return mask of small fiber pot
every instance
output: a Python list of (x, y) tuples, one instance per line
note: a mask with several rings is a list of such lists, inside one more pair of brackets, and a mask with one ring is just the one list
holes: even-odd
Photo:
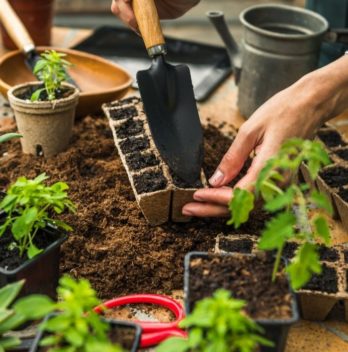
[(24, 137), (21, 140), (22, 148), (24, 153), (40, 156), (50, 157), (66, 149), (70, 140), (75, 117), (75, 112), (79, 97), (79, 92), (77, 88), (64, 82), (63, 87), (68, 87), (72, 89), (72, 93), (68, 97), (51, 101), (42, 101), (32, 102), (29, 100), (24, 100), (17, 97), (25, 93), (29, 87), (38, 86), (42, 83), (34, 82), (18, 85), (9, 90), (8, 97), (12, 108), (14, 112), (19, 133)]

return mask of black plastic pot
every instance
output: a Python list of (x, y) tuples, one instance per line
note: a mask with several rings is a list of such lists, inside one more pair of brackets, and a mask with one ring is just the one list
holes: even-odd
[(25, 279), (25, 283), (23, 288), (21, 291), (20, 296), (25, 296), (31, 294), (44, 294), (56, 300), (56, 290), (59, 278), (59, 269), (60, 249), (61, 245), (67, 238), (66, 234), (62, 233), (52, 226), (48, 226), (43, 232), (53, 234), (58, 239), (51, 244), (40, 254), (32, 259), (27, 261), (15, 269), (9, 270), (0, 267), (0, 288), (10, 283)]
[[(264, 336), (268, 339), (274, 342), (274, 347), (260, 346), (260, 352), (283, 352), (285, 349), (288, 332), (290, 327), (299, 320), (299, 315), (296, 297), (293, 291), (289, 287), (289, 292), (291, 296), (292, 316), (289, 320), (284, 320), (276, 319), (272, 320), (260, 319), (255, 321), (264, 328), (265, 332)], [(207, 258), (213, 256), (244, 256), (249, 257), (253, 255), (249, 254), (236, 254), (232, 253), (210, 254), (203, 252), (191, 252), (186, 255), (185, 260), (184, 287), (185, 306), (186, 314), (190, 313), (192, 309), (190, 306), (190, 289), (189, 291), (190, 283), (190, 264), (193, 259), (202, 258)]]
[[(128, 329), (126, 330), (133, 329), (134, 331), (134, 340), (132, 346), (122, 346), (125, 351), (130, 352), (137, 352), (140, 343), (141, 335), (142, 331), (140, 326), (136, 324), (128, 322), (107, 319), (103, 319), (111, 325), (111, 329), (110, 334), (112, 337), (112, 332), (116, 330), (123, 329)], [(44, 336), (44, 331), (39, 330), (34, 340), (29, 352), (41, 352), (42, 350), (39, 345), (41, 340)], [(51, 316), (57, 315), (57, 313), (52, 313), (45, 317), (44, 322), (48, 320)], [(121, 343), (111, 338), (112, 342), (117, 343)]]

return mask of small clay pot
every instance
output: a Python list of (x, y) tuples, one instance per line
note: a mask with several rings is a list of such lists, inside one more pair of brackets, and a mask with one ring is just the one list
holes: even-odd
[(66, 149), (71, 138), (75, 115), (75, 112), (79, 97), (79, 92), (77, 88), (64, 82), (63, 86), (72, 89), (72, 93), (67, 97), (53, 101), (40, 101), (34, 102), (17, 98), (26, 91), (28, 87), (41, 85), (37, 82), (25, 83), (27, 84), (18, 85), (9, 90), (8, 97), (12, 108), (14, 112), (19, 133), (24, 137), (21, 140), (22, 148), (24, 153), (40, 156), (50, 157)]
[[(10, 4), (23, 23), (25, 27), (28, 31), (36, 46), (49, 46), (51, 41), (51, 33), (53, 18), (54, 0), (9, 0)], [(2, 24), (0, 24), (3, 45), (9, 49), (17, 49), (17, 47), (11, 39)]]

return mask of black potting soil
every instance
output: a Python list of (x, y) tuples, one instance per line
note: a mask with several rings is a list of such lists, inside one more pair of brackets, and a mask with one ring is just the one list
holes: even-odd
[(287, 242), (284, 247), (283, 252), (283, 257), (287, 259), (292, 259), (295, 255), (295, 253), (299, 245), (293, 242)]
[(123, 351), (131, 351), (136, 337), (136, 332), (135, 328), (117, 325), (118, 326), (113, 327), (109, 333), (110, 339), (113, 343), (117, 344), (122, 347)]
[(144, 122), (140, 120), (136, 120), (130, 119), (115, 128), (117, 133), (118, 138), (121, 139), (127, 138), (130, 136), (134, 136), (140, 134), (144, 132)]
[(134, 181), (134, 184), (138, 194), (148, 193), (166, 189), (167, 183), (167, 181), (162, 172), (160, 171), (152, 171), (150, 172), (144, 172), (144, 173), (140, 175), (136, 175), (133, 177)]
[(173, 183), (176, 187), (185, 189), (192, 188), (202, 188), (203, 186), (203, 185), (200, 179), (192, 183), (189, 183), (184, 180), (183, 180), (178, 176), (176, 176), (171, 170), (171, 174), (173, 182)]
[(331, 187), (339, 187), (348, 184), (348, 169), (340, 166), (336, 166), (338, 167), (331, 167), (327, 168), (320, 172), (320, 175), (327, 185)]
[(320, 247), (319, 245), (319, 250), (320, 260), (322, 261), (335, 262), (339, 260), (339, 254), (336, 248), (330, 248), (323, 245), (321, 245)]
[(120, 148), (123, 154), (127, 155), (126, 154), (134, 152), (141, 151), (148, 149), (150, 145), (148, 137), (142, 136), (140, 137), (130, 137), (120, 142)]
[(254, 319), (286, 319), (292, 317), (291, 299), (288, 282), (285, 274), (279, 274), (276, 281), (272, 284), (272, 273), (274, 261), (270, 258), (264, 257), (247, 256), (241, 257), (237, 254), (232, 256), (228, 255), (211, 255), (207, 258), (201, 258), (193, 259), (190, 265), (189, 288), (189, 302), (191, 312), (196, 302), (204, 298), (212, 296), (217, 289), (223, 288), (231, 292), (233, 297), (247, 301), (246, 312)]
[(346, 250), (342, 253), (344, 254), (344, 259), (346, 264), (348, 264), (348, 250)]
[[(19, 255), (19, 251), (17, 248), (11, 249), (11, 246), (14, 242), (13, 237), (9, 229), (0, 237), (0, 267), (7, 270), (11, 270), (15, 269), (21, 265), (29, 259), (25, 253), (21, 258)], [(39, 231), (34, 239), (34, 243), (38, 248), (43, 249), (47, 248), (51, 244), (59, 238), (58, 235), (51, 232)]]
[(116, 101), (108, 104), (105, 106), (115, 107), (124, 106), (126, 104), (135, 104), (139, 103), (141, 99), (139, 97), (133, 96), (128, 98), (127, 98), (120, 101)]
[(219, 249), (224, 251), (234, 253), (232, 252), (243, 253), (251, 253), (252, 251), (253, 245), (253, 241), (249, 239), (235, 239), (233, 240), (223, 237), (219, 239)]
[(336, 131), (334, 130), (319, 130), (318, 132), (318, 136), (321, 141), (328, 147), (330, 148), (334, 147), (345, 146), (346, 144), (342, 139), (341, 135)]
[(348, 189), (344, 188), (340, 188), (339, 192), (338, 193), (339, 196), (346, 202), (348, 202)]
[(128, 166), (131, 171), (141, 170), (141, 169), (154, 166), (159, 165), (159, 161), (154, 154), (146, 153), (147, 154), (136, 153), (132, 153), (134, 154), (130, 154), (126, 155), (126, 161)]
[(337, 293), (338, 291), (338, 278), (336, 270), (333, 268), (328, 267), (326, 264), (323, 264), (322, 269), (323, 269), (321, 274), (319, 275), (313, 275), (311, 279), (303, 288), (305, 290), (319, 291), (329, 293)]
[(345, 148), (334, 152), (334, 154), (338, 156), (340, 158), (346, 161), (348, 161), (348, 148)]
[(120, 109), (110, 110), (110, 115), (111, 119), (116, 120), (130, 119), (135, 117), (138, 116), (138, 112), (136, 108), (133, 106), (129, 106), (131, 107), (128, 107)]
[[(16, 97), (22, 100), (31, 100), (31, 97), (34, 92), (39, 89), (43, 89), (45, 85), (40, 85), (36, 86), (29, 86), (26, 91), (21, 94), (17, 94)], [(71, 88), (66, 88), (62, 87), (64, 88), (58, 89), (55, 92), (55, 98), (58, 99), (66, 98), (73, 93), (74, 90)], [(38, 101), (48, 101), (48, 95), (45, 89), (40, 93)]]

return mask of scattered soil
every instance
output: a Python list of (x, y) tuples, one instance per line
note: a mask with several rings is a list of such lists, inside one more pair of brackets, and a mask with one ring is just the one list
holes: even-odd
[[(0, 237), (0, 267), (6, 270), (12, 270), (17, 268), (27, 261), (29, 259), (25, 253), (21, 258), (19, 255), (19, 251), (17, 248), (9, 249), (10, 245), (14, 242), (13, 237), (9, 229)], [(45, 249), (59, 238), (59, 234), (51, 231), (39, 231), (34, 239), (34, 244), (40, 249)]]
[(339, 196), (346, 202), (348, 202), (348, 189), (342, 188), (341, 187), (338, 193)]
[(196, 301), (211, 296), (219, 287), (231, 291), (233, 298), (243, 299), (247, 302), (246, 313), (254, 319), (287, 319), (292, 316), (291, 301), (288, 282), (285, 274), (280, 274), (274, 284), (271, 279), (274, 260), (265, 256), (253, 256), (225, 255), (221, 256), (215, 255), (209, 255), (208, 257), (202, 258), (193, 257), (191, 261), (189, 281), (189, 302), (191, 312)]
[(160, 171), (157, 171), (153, 172), (146, 172), (142, 174), (134, 176), (134, 185), (138, 194), (148, 193), (163, 190), (167, 187), (167, 181), (162, 172)]
[(253, 241), (249, 239), (238, 239), (232, 240), (224, 237), (220, 239), (219, 244), (219, 248), (224, 251), (234, 253), (234, 252), (241, 253), (251, 253), (252, 251), (253, 245)]
[[(106, 299), (126, 294), (145, 292), (154, 293), (170, 293), (175, 289), (183, 289), (183, 260), (186, 253), (194, 250), (203, 251), (212, 250), (215, 244), (215, 239), (218, 234), (248, 233), (257, 234), (263, 227), (266, 217), (264, 212), (258, 210), (253, 213), (250, 223), (241, 227), (238, 231), (226, 225), (226, 219), (195, 219), (188, 223), (168, 223), (160, 226), (152, 227), (147, 223), (137, 205), (126, 173), (116, 150), (107, 119), (95, 116), (77, 121), (69, 149), (49, 159), (22, 154), (19, 140), (13, 140), (0, 146), (0, 155), (6, 154), (0, 159), (0, 189), (4, 189), (19, 176), (34, 177), (43, 172), (50, 176), (49, 182), (53, 183), (60, 180), (68, 183), (70, 187), (69, 194), (77, 206), (77, 213), (61, 215), (62, 220), (66, 221), (74, 229), (62, 248), (61, 273), (68, 273), (74, 276), (89, 279), (101, 298)], [(224, 138), (215, 127), (210, 126), (205, 134), (206, 156), (205, 165), (212, 170), (218, 165), (219, 160), (213, 145), (218, 145), (220, 140)], [(135, 139), (129, 138), (123, 146), (130, 147)], [(90, 173), (90, 165), (94, 165), (94, 171)]]
[(120, 148), (123, 154), (127, 155), (126, 154), (138, 151), (142, 151), (148, 149), (150, 146), (149, 139), (146, 137), (142, 136), (140, 137), (130, 137), (120, 142)]
[(320, 260), (323, 261), (331, 262), (335, 262), (339, 260), (339, 255), (338, 250), (334, 248), (330, 248), (323, 245), (321, 245), (320, 247), (319, 245), (319, 250)]
[(117, 135), (119, 139), (125, 139), (129, 137), (130, 136), (132, 136), (140, 134), (144, 132), (144, 122), (140, 120), (136, 120), (130, 119), (128, 120), (127, 120), (119, 126), (116, 127)]
[(124, 106), (126, 104), (131, 104), (131, 103), (135, 104), (139, 103), (141, 99), (140, 98), (135, 96), (131, 96), (131, 97), (110, 103), (105, 106), (114, 107)]
[(346, 161), (348, 161), (348, 148), (345, 148), (334, 152), (334, 154), (338, 156), (340, 158)]
[(132, 154), (126, 155), (126, 161), (128, 166), (131, 171), (136, 171), (145, 168), (159, 165), (159, 161), (154, 154), (147, 153), (145, 154), (138, 153), (134, 153)]
[(331, 187), (339, 187), (348, 184), (348, 169), (338, 166), (337, 167), (333, 167), (327, 168), (320, 172), (320, 175), (327, 185)]
[(138, 116), (138, 112), (136, 108), (134, 106), (130, 106), (130, 107), (120, 109), (110, 110), (110, 115), (111, 119), (116, 120), (130, 119), (135, 117)]
[(318, 136), (321, 141), (328, 147), (330, 148), (342, 146), (345, 146), (346, 144), (342, 139), (341, 135), (336, 131), (334, 130), (319, 130), (318, 132)]
[(312, 278), (308, 284), (303, 287), (304, 290), (308, 289), (308, 290), (325, 292), (328, 293), (337, 293), (338, 291), (338, 278), (336, 270), (333, 268), (328, 267), (327, 265), (323, 264), (322, 269), (323, 267), (322, 273), (319, 275), (313, 275)]
[[(21, 94), (16, 95), (18, 99), (25, 100), (31, 100), (32, 95), (36, 90), (45, 88), (44, 85), (40, 85), (36, 86), (29, 86), (26, 91)], [(71, 95), (74, 91), (72, 88), (63, 88), (61, 89), (57, 89), (55, 92), (56, 99), (61, 99), (66, 98)], [(41, 92), (38, 100), (41, 101), (48, 101), (48, 95), (46, 91), (47, 90), (45, 90)]]

